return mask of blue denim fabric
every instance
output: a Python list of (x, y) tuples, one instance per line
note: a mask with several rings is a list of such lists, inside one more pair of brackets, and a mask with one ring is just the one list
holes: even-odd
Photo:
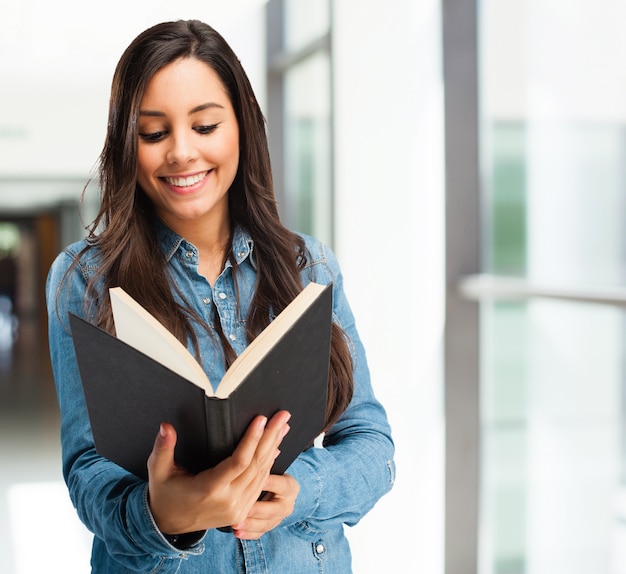
[[(256, 541), (239, 541), (231, 534), (210, 529), (191, 549), (179, 550), (170, 544), (156, 526), (147, 502), (147, 484), (96, 453), (94, 446), (67, 320), (68, 310), (85, 317), (84, 297), (86, 282), (98, 265), (98, 255), (93, 251), (82, 259), (63, 284), (61, 279), (85, 243), (74, 243), (57, 257), (48, 276), (47, 293), (51, 358), (62, 418), (61, 431), (64, 475), (71, 498), (80, 518), (93, 534), (92, 571), (96, 573), (255, 573), (290, 574), (325, 573), (342, 574), (351, 572), (351, 554), (342, 526), (356, 524), (392, 486), (394, 480), (393, 445), (385, 412), (373, 394), (364, 350), (356, 330), (354, 319), (343, 290), (342, 277), (336, 258), (328, 247), (310, 237), (304, 237), (311, 256), (308, 266), (302, 272), (303, 282), (334, 283), (334, 316), (351, 339), (355, 366), (355, 394), (350, 406), (327, 435), (325, 448), (312, 448), (301, 454), (288, 470), (301, 486), (293, 513), (280, 525)], [(246, 233), (237, 228), (233, 240), (233, 251), (239, 269), (234, 276), (229, 262), (212, 287), (197, 271), (198, 253), (194, 246), (164, 227), (160, 232), (161, 246), (167, 258), (172, 278), (200, 315), (211, 321), (216, 308), (225, 333), (239, 354), (245, 347), (245, 323), (256, 280), (253, 243)], [(220, 381), (224, 373), (222, 352), (214, 340), (198, 331), (203, 365), (211, 381)], [(239, 312), (234, 301), (236, 291), (240, 302)]]

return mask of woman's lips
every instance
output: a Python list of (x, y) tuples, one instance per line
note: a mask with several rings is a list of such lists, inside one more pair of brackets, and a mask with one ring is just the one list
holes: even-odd
[(205, 171), (193, 175), (187, 176), (182, 176), (162, 177), (163, 180), (169, 184), (181, 188), (190, 187), (196, 184), (204, 179), (209, 172)]

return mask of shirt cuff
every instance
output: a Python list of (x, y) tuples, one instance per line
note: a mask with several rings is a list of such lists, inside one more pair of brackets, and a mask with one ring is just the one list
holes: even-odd
[(187, 550), (197, 545), (205, 535), (207, 531), (201, 530), (203, 531), (198, 531), (173, 535), (163, 534), (164, 537), (171, 545), (180, 550)]
[[(293, 511), (283, 522), (284, 525), (305, 521), (312, 517), (319, 506), (323, 489), (323, 481), (315, 467), (304, 459), (303, 455), (300, 455), (285, 472), (298, 482), (300, 489), (295, 502)], [(317, 449), (309, 449), (308, 453), (312, 450)]]
[(202, 531), (177, 535), (174, 539), (173, 535), (166, 535), (160, 531), (152, 514), (148, 500), (148, 489), (147, 484), (141, 493), (141, 510), (131, 505), (132, 509), (136, 510), (135, 516), (129, 517), (129, 535), (148, 553), (158, 555), (167, 555), (174, 556), (183, 551), (193, 554), (202, 554), (204, 550), (203, 539), (207, 531)]

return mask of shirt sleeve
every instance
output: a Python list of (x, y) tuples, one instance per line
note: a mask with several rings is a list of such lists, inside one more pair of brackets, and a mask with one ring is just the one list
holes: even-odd
[[(89, 266), (84, 261), (71, 268), (74, 257), (71, 253), (65, 252), (57, 257), (49, 272), (46, 287), (49, 328), (50, 355), (61, 414), (61, 434), (63, 473), (71, 499), (81, 520), (104, 544), (109, 554), (131, 571), (151, 571), (159, 566), (169, 573), (168, 563), (175, 570), (182, 552), (170, 543), (158, 529), (150, 511), (147, 494), (147, 483), (124, 470), (96, 453), (67, 317), (70, 311), (80, 316), (86, 317), (84, 302)], [(194, 547), (184, 550), (188, 554), (200, 554), (204, 549), (199, 539)]]
[(300, 484), (300, 491), (292, 514), (284, 520), (284, 525), (300, 524), (310, 531), (325, 531), (341, 522), (353, 526), (373, 507), (380, 498), (392, 488), (395, 478), (394, 447), (390, 428), (384, 408), (375, 397), (372, 387), (365, 352), (357, 331), (354, 318), (343, 289), (343, 281), (337, 260), (332, 252), (326, 246), (324, 258), (333, 283), (334, 311), (337, 320), (348, 336), (352, 347), (354, 366), (354, 395), (351, 403), (326, 436), (324, 448), (311, 448), (300, 455), (287, 471)]

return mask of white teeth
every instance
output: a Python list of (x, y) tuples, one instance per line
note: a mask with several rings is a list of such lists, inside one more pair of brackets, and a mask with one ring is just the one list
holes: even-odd
[(201, 180), (205, 177), (208, 172), (206, 171), (192, 176), (186, 177), (165, 177), (164, 179), (170, 184), (179, 187), (187, 187), (193, 185)]

